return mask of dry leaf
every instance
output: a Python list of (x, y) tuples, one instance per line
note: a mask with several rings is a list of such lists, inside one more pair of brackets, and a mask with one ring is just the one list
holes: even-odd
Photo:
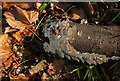
[(71, 8), (72, 14), (70, 14), (70, 18), (73, 20), (83, 19), (87, 16), (86, 15), (84, 10), (80, 8), (81, 9), (76, 8), (72, 8), (72, 10)]
[(2, 9), (5, 10), (10, 8), (10, 6), (5, 2), (3, 2), (2, 5)]
[(22, 22), (11, 19), (6, 19), (6, 20), (11, 27), (13, 28), (20, 29), (20, 32), (23, 32), (24, 29), (30, 26), (26, 24), (23, 24)]
[(26, 24), (30, 24), (29, 16), (26, 10), (24, 10), (20, 8), (15, 5), (14, 6), (12, 12), (15, 17), (20, 21)]
[(29, 19), (30, 23), (35, 22), (36, 22), (37, 18), (38, 20), (38, 15), (39, 15), (38, 11), (27, 11), (28, 15), (29, 15)]
[(44, 72), (41, 78), (42, 79), (44, 80), (48, 78), (48, 74), (47, 74)]
[(85, 9), (90, 16), (92, 16), (95, 12), (93, 7), (91, 3), (89, 2), (87, 2), (83, 5), (85, 5)]
[[(15, 42), (15, 40), (12, 40), (14, 39), (9, 37), (9, 35), (11, 35), (19, 42), (21, 43), (24, 37), (26, 36), (30, 36), (32, 33), (28, 30), (33, 30), (35, 28), (32, 24), (31, 26), (31, 23), (36, 21), (38, 17), (38, 12), (36, 11), (32, 12), (34, 11), (30, 11), (28, 12), (16, 6), (13, 7), (14, 10), (6, 12), (4, 14), (6, 18), (6, 20), (10, 26), (11, 27), (7, 27), (5, 30), (5, 33), (9, 33), (10, 34), (8, 35), (9, 34), (4, 34), (0, 36), (1, 40), (1, 44), (2, 44), (1, 48), (3, 60), (2, 61), (3, 65), (1, 66), (3, 66), (2, 70), (4, 71), (9, 70), (7, 71), (11, 71), (19, 64), (16, 64), (18, 60), (19, 57), (16, 57), (14, 53), (13, 55), (12, 42)], [(13, 69), (8, 69), (11, 67)], [(17, 20), (14, 19), (17, 18)], [(16, 30), (19, 29), (19, 31)], [(12, 33), (13, 32), (15, 33)], [(10, 76), (10, 73), (9, 74)]]
[[(15, 21), (15, 18), (14, 17), (18, 18), (16, 19), (19, 20), (21, 23), (30, 25), (31, 23), (36, 21), (38, 18), (39, 12), (37, 11), (27, 11), (20, 8), (16, 6), (14, 6), (12, 11), (6, 11), (4, 14), (6, 18), (6, 19), (10, 19), (14, 22)], [(10, 22), (7, 23), (9, 24), (12, 22), (8, 23)], [(19, 25), (18, 22), (17, 24)], [(15, 23), (16, 23), (17, 22), (15, 22)], [(14, 21), (13, 21), (13, 20), (14, 20)]]
[(77, 14), (73, 14), (69, 17), (73, 20), (76, 20), (80, 19), (80, 16)]
[(5, 62), (6, 58), (8, 58), (9, 54), (10, 56), (11, 48), (11, 40), (8, 36), (7, 34), (2, 34), (4, 35), (0, 35), (0, 40), (1, 38), (0, 42), (1, 46), (1, 49), (0, 49), (2, 53), (1, 56), (2, 54), (2, 62)]
[(23, 39), (25, 35), (23, 34), (22, 36), (21, 33), (19, 31), (17, 32), (13, 34), (12, 33), (13, 37), (15, 37), (18, 42), (21, 42)]
[(34, 2), (30, 3), (32, 2), (4, 2), (4, 6), (3, 4), (4, 7), (2, 8), (6, 8), (5, 5), (11, 6), (15, 5), (23, 9), (27, 9), (34, 8), (35, 3)]
[(24, 81), (28, 81), (29, 77), (28, 76), (24, 76), (26, 75), (22, 73), (17, 76), (10, 77), (11, 80), (15, 80)]
[[(0, 51), (3, 53), (1, 55), (2, 55), (2, 63), (4, 63), (4, 65), (5, 67), (2, 68), (2, 69), (7, 69), (10, 66), (10, 64), (13, 61), (11, 57), (9, 60), (8, 58), (10, 57), (11, 54), (13, 54), (11, 53), (11, 40), (10, 37), (9, 38), (7, 34), (0, 35), (0, 44), (1, 44), (1, 48)], [(8, 60), (7, 60), (8, 59)]]
[[(37, 11), (26, 11), (16, 6), (13, 8), (17, 10), (16, 12), (15, 10), (6, 12), (4, 14), (6, 18), (6, 20), (11, 27), (11, 28), (15, 29), (19, 29), (19, 31), (15, 33), (11, 33), (13, 34), (11, 35), (17, 39), (17, 41), (21, 42), (25, 36), (30, 36), (32, 33), (29, 31), (27, 30), (33, 30), (35, 27), (29, 23), (35, 22), (38, 18), (38, 14), (39, 15)], [(5, 33), (10, 32), (12, 31), (5, 30)], [(14, 16), (19, 20), (21, 21), (19, 21), (15, 20)], [(23, 21), (28, 23), (27, 24), (23, 23)], [(13, 13), (16, 15), (11, 14)]]
[(55, 5), (57, 7), (55, 8), (66, 10), (71, 6), (71, 4), (65, 3), (50, 3), (52, 9), (54, 9)]
[(39, 12), (37, 11), (27, 11), (20, 8), (16, 6), (14, 6), (13, 9), (13, 11), (12, 11), (15, 17), (20, 21), (27, 24), (31, 24), (31, 23), (36, 21), (38, 18)]
[[(20, 8), (16, 6), (14, 6), (12, 11), (5, 12), (4, 14), (6, 18), (6, 20), (11, 27), (11, 28), (15, 28), (20, 30), (19, 31), (11, 35), (17, 39), (17, 41), (21, 42), (25, 36), (30, 36), (32, 33), (29, 31), (27, 30), (32, 30), (36, 27), (31, 24), (31, 23), (36, 21), (38, 19), (38, 15), (39, 15), (38, 11), (27, 11)], [(14, 17), (14, 15), (17, 19), (16, 21)], [(18, 20), (20, 21), (17, 21)]]
[(62, 59), (54, 59), (53, 63), (51, 63), (48, 67), (49, 69), (47, 71), (49, 75), (54, 75), (52, 74), (60, 75), (63, 70), (63, 69), (65, 65), (65, 61)]
[(2, 52), (1, 57), (2, 55), (2, 68), (3, 74), (2, 72), (3, 75), (1, 76), (5, 77), (6, 74), (4, 74), (4, 72), (8, 74), (11, 75), (10, 71), (14, 69), (16, 65), (17, 67), (18, 64), (19, 63), (14, 61), (19, 61), (20, 60), (19, 57), (14, 54), (13, 55), (12, 48), (12, 43), (13, 39), (6, 34), (2, 34), (4, 35), (0, 35), (0, 46), (1, 44), (0, 48), (1, 47), (0, 51)]
[(2, 2), (0, 2), (0, 10), (2, 10)]
[(7, 19), (11, 19), (15, 20), (15, 18), (13, 14), (9, 11), (10, 12), (6, 11), (5, 10), (4, 14)]
[(37, 2), (35, 5), (38, 10), (39, 10), (39, 9), (42, 4), (41, 2)]
[[(1, 49), (0, 49), (2, 53), (1, 55), (5, 55), (5, 56), (9, 54), (11, 50), (11, 45), (10, 45), (12, 42), (10, 36), (9, 38), (7, 34), (2, 34), (4, 35), (0, 35), (0, 41)], [(4, 59), (4, 58), (3, 57), (3, 59)]]
[(18, 78), (22, 80), (26, 80), (30, 77), (26, 77), (25, 74), (21, 73), (22, 74), (19, 74)]
[(18, 31), (17, 29), (9, 28), (11, 27), (6, 27), (4, 32), (5, 34)]

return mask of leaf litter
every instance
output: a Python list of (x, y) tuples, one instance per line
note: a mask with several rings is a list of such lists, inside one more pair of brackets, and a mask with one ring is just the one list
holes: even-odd
[[(2, 63), (3, 69), (3, 77), (8, 77), (8, 76), (4, 74), (9, 74), (10, 78), (13, 79), (26, 79), (30, 78), (26, 76), (24, 72), (17, 75), (17, 77), (15, 73), (13, 74), (14, 70), (12, 69), (16, 69), (19, 67), (16, 65), (21, 65), (21, 62), (22, 58), (20, 56), (13, 53), (13, 49), (16, 44), (19, 43), (18, 46), (21, 46), (25, 36), (31, 36), (33, 34), (32, 30), (36, 28), (35, 23), (38, 19), (39, 12), (37, 7), (37, 10), (24, 10), (27, 8), (20, 6), (22, 5), (18, 3), (16, 7), (16, 3), (11, 3), (4, 3), (3, 8), (7, 7), (7, 11), (4, 12), (4, 16), (6, 17), (6, 22), (7, 20), (8, 25), (5, 30), (6, 32), (2, 35), (0, 36), (2, 45), (2, 49), (1, 49), (3, 53)], [(49, 76), (51, 75), (53, 79), (55, 79), (59, 77), (61, 77), (61, 74), (65, 72), (63, 71), (66, 66), (62, 61), (64, 60), (55, 59), (52, 58), (47, 57), (48, 61), (47, 59), (48, 63), (50, 61), (49, 65), (48, 66), (47, 72), (44, 72), (44, 70), (40, 71), (41, 70), (37, 69), (37, 72), (32, 71), (31, 73), (33, 74), (34, 80), (35, 78), (35, 74), (43, 74), (41, 78), (42, 79), (52, 79)], [(80, 9), (76, 8), (70, 11), (74, 12), (71, 15), (73, 16), (70, 18), (76, 21), (83, 18), (80, 18), (81, 15), (84, 19), (86, 16), (86, 11), (85, 13), (83, 9), (81, 14), (81, 12), (80, 12), (76, 13), (76, 10), (80, 10), (81, 11), (81, 7)], [(87, 11), (91, 17), (92, 21), (97, 21), (95, 20), (96, 18), (92, 16), (97, 14), (94, 10), (95, 9), (92, 3), (87, 3), (90, 5), (86, 5), (85, 11), (86, 9)], [(52, 8), (53, 10), (57, 8), (58, 10), (61, 9), (62, 11), (62, 8), (60, 8), (57, 6), (52, 6), (55, 8)], [(27, 70), (28, 68), (32, 67), (28, 62), (27, 65)], [(38, 68), (37, 65), (39, 62), (35, 62), (38, 63), (35, 65), (34, 66)], [(70, 8), (70, 6), (69, 5), (66, 9)], [(41, 3), (39, 3), (39, 8), (41, 5)], [(53, 59), (52, 62), (52, 64), (50, 59)], [(26, 9), (30, 9), (30, 5), (29, 7)], [(69, 74), (67, 77), (67, 78), (69, 77), (70, 78)], [(31, 3), (32, 5), (36, 3)], [(96, 6), (97, 4), (93, 4)], [(12, 76), (11, 75), (14, 75), (14, 77)], [(96, 15), (100, 16), (99, 15), (99, 14)], [(67, 62), (68, 64), (70, 63), (68, 62)], [(74, 65), (75, 64), (71, 65), (74, 66)], [(11, 4), (12, 4), (12, 8), (11, 5)], [(63, 12), (65, 12), (64, 10)], [(69, 66), (71, 66), (70, 64)], [(29, 65), (30, 67), (28, 67)], [(73, 66), (72, 68), (74, 68)]]

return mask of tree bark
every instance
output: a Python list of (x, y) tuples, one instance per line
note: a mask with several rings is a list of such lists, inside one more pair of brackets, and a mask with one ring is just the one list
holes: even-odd
[(102, 26), (86, 25), (76, 24), (77, 32), (75, 35), (75, 39), (71, 44), (76, 50), (82, 52), (80, 53), (84, 52), (88, 52), (93, 53), (103, 54), (107, 56), (120, 56), (120, 27), (116, 26)]

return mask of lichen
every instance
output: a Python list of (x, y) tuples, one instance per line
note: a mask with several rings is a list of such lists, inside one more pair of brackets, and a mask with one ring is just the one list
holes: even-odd
[(49, 38), (49, 42), (50, 43), (46, 42), (43, 44), (44, 50), (47, 52), (51, 52), (49, 53), (57, 55), (62, 58), (64, 58), (65, 57), (69, 59), (70, 60), (72, 59), (78, 61), (78, 62), (82, 61), (83, 63), (86, 62), (91, 65), (92, 64), (101, 64), (108, 61), (110, 59), (115, 60), (119, 60), (120, 58), (115, 56), (111, 57), (106, 57), (106, 55), (103, 55), (95, 53), (82, 53), (76, 50), (70, 43), (72, 43), (75, 38), (75, 36), (78, 32), (77, 31), (76, 25), (71, 25), (71, 23), (68, 19), (66, 20), (53, 22), (46, 24), (43, 28), (43, 30), (44, 36)]

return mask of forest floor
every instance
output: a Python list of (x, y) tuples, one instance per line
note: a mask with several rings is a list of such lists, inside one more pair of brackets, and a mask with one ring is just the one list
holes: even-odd
[(38, 80), (43, 81), (54, 81), (52, 80), (59, 81), (66, 81), (64, 80), (71, 81), (120, 81), (120, 61), (113, 61), (111, 60), (107, 63), (106, 63), (99, 65), (90, 65), (86, 63), (79, 63), (76, 61), (66, 59), (68, 58), (63, 58), (63, 59), (56, 56), (50, 56), (50, 54), (45, 52), (42, 45), (45, 39), (45, 38), (42, 37), (43, 33), (42, 32), (42, 27), (49, 22), (44, 22), (50, 17), (48, 16), (52, 14), (56, 19), (56, 20), (63, 19), (69, 17), (69, 19), (73, 22), (78, 24), (82, 24), (98, 26), (120, 26), (120, 2), (111, 2), (113, 3), (105, 2), (86, 2), (78, 3), (72, 2), (66, 3), (38, 2), (24, 2), (26, 3), (18, 2), (2, 2), (2, 5), (0, 5), (0, 9), (2, 10), (2, 33), (0, 36), (0, 45), (1, 49), (0, 50), (2, 53), (0, 59), (1, 64), (0, 65), (2, 69), (1, 70), (1, 77), (3, 81), (11, 80), (30, 81)]

